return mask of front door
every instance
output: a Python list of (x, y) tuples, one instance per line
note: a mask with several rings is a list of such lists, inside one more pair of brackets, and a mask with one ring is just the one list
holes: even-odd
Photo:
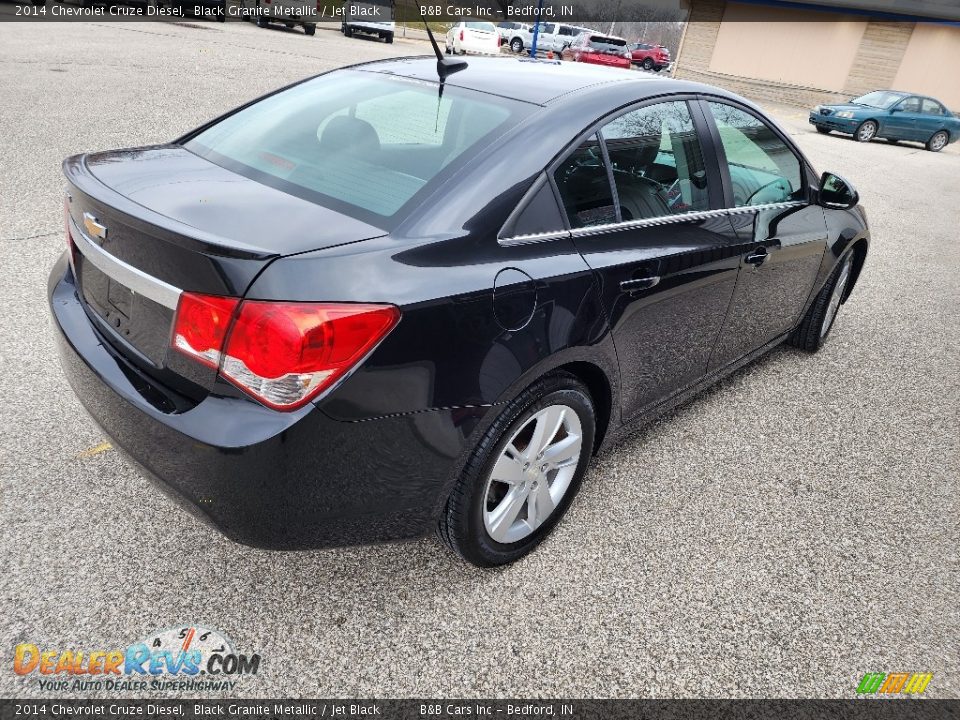
[(827, 228), (822, 208), (809, 201), (808, 176), (799, 157), (776, 131), (747, 110), (724, 102), (703, 102), (709, 118), (715, 123), (722, 174), (728, 178), (726, 203), (744, 251), (740, 257), (741, 269), (726, 321), (710, 363), (710, 370), (721, 368), (790, 331), (798, 324), (811, 291), (826, 248)]
[(885, 120), (882, 135), (904, 140), (919, 140), (918, 124), (922, 117), (921, 112), (921, 101), (919, 97), (912, 96), (904, 99), (890, 110)]
[(722, 200), (718, 167), (706, 168), (690, 105), (685, 99), (644, 105), (612, 120), (558, 165), (554, 174), (578, 250), (598, 276), (603, 304), (609, 320), (621, 370), (623, 420), (628, 420), (702, 377), (734, 291), (741, 252), (739, 239), (724, 213), (709, 210)]

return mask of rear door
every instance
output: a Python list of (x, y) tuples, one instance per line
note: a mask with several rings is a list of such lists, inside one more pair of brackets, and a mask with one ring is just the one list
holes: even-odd
[(704, 101), (702, 105), (713, 132), (725, 188), (725, 203), (744, 250), (740, 258), (741, 270), (725, 324), (710, 362), (710, 370), (725, 366), (789, 331), (797, 325), (813, 286), (826, 247), (827, 229), (822, 208), (811, 202), (810, 186), (812, 178), (800, 156), (783, 135), (748, 108), (723, 101)]
[(701, 147), (703, 120), (684, 98), (644, 103), (603, 125), (555, 168), (553, 175), (579, 251), (597, 275), (603, 304), (609, 319), (621, 369), (623, 419), (628, 420), (703, 376), (736, 283), (740, 253), (739, 240), (724, 212), (710, 209), (723, 202), (718, 167), (704, 160), (713, 156)]

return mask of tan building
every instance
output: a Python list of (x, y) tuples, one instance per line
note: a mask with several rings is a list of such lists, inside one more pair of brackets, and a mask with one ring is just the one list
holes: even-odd
[(690, 13), (676, 62), (675, 76), (719, 85), (753, 98), (806, 106), (847, 99), (875, 89), (898, 89), (937, 97), (955, 113), (960, 111), (960, 26), (951, 23), (875, 19), (863, 14), (840, 14), (834, 11), (745, 4), (723, 0), (688, 0)]

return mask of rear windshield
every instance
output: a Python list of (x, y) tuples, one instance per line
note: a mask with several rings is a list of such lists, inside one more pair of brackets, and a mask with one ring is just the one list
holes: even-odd
[(464, 23), (467, 28), (478, 31), (494, 33), (496, 32), (496, 28), (491, 22), (473, 21), (468, 21)]
[(611, 52), (622, 53), (626, 46), (626, 41), (620, 38), (614, 38), (594, 35), (590, 37), (589, 42), (591, 47), (601, 52)]
[(438, 84), (398, 78), (366, 71), (337, 71), (313, 79), (266, 98), (230, 116), (188, 139), (184, 147), (196, 154), (241, 175), (389, 230), (405, 213), (472, 158), (490, 148), (492, 142), (531, 108), (528, 104), (446, 85), (441, 96)]

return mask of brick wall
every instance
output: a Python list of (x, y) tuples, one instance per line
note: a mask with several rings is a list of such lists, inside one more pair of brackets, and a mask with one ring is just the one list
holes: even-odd
[(891, 89), (914, 28), (914, 23), (875, 22), (871, 21), (867, 25), (844, 88), (845, 92), (851, 96), (857, 96), (876, 89)]
[[(822, 103), (843, 101), (871, 90), (891, 87), (913, 31), (914, 23), (868, 22), (843, 91), (839, 93), (818, 88), (792, 85), (709, 71), (711, 60), (727, 0), (691, 0), (690, 14), (684, 38), (676, 61), (674, 77), (716, 85), (753, 99), (807, 107)], [(762, 23), (757, 23), (757, 30), (762, 32)]]

